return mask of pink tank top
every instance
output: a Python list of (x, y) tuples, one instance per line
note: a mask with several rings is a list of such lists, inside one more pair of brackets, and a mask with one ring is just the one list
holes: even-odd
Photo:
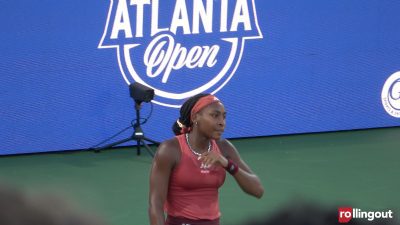
[[(180, 161), (175, 167), (170, 176), (168, 193), (165, 208), (168, 215), (175, 217), (182, 217), (195, 220), (203, 219), (212, 220), (219, 218), (220, 214), (218, 198), (218, 190), (224, 182), (226, 174), (225, 169), (220, 166), (216, 166), (206, 169), (202, 168), (202, 163), (196, 158), (198, 158), (190, 149), (186, 141), (185, 135), (180, 135), (176, 137), (179, 141), (181, 153)], [(211, 152), (212, 151), (220, 152), (215, 140), (212, 140)]]

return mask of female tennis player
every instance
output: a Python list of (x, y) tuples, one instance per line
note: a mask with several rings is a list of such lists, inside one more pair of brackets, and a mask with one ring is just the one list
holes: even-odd
[(188, 99), (182, 106), (180, 110), (180, 117), (173, 126), (173, 131), (177, 136), (164, 142), (159, 146), (152, 165), (150, 177), (149, 210), (150, 225), (219, 225), (220, 212), (218, 199), (218, 190), (225, 181), (226, 171), (233, 176), (237, 183), (245, 193), (261, 198), (264, 192), (263, 187), (259, 179), (240, 157), (234, 146), (227, 140), (221, 138), (225, 125), (226, 111), (220, 100), (211, 94), (199, 94)]

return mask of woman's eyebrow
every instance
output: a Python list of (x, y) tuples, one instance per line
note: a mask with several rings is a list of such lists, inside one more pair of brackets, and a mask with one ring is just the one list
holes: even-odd
[(223, 114), (221, 110), (214, 109), (216, 110), (211, 111), (211, 113), (215, 113), (222, 114), (226, 115), (227, 113), (228, 112), (224, 111)]

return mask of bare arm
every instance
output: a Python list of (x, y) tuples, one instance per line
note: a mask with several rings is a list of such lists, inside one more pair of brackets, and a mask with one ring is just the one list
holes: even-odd
[(264, 193), (264, 189), (258, 176), (252, 172), (250, 168), (241, 158), (238, 152), (234, 146), (227, 140), (223, 140), (221, 143), (221, 147), (225, 149), (226, 157), (230, 159), (234, 162), (239, 166), (239, 171), (233, 176), (243, 191), (249, 194), (258, 198), (262, 197)]
[(150, 182), (149, 205), (149, 217), (151, 225), (164, 225), (165, 221), (164, 214), (164, 204), (166, 200), (168, 189), (169, 180), (171, 172), (174, 166), (177, 161), (176, 140), (172, 139), (163, 143), (160, 145), (154, 158), (150, 174)]

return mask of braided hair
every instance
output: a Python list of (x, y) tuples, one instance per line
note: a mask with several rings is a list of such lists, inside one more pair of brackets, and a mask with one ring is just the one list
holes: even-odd
[[(172, 130), (175, 135), (179, 135), (182, 133), (182, 129), (187, 129), (192, 126), (192, 122), (190, 117), (192, 109), (200, 98), (210, 95), (211, 94), (205, 94), (201, 93), (193, 96), (186, 100), (180, 109), (180, 115), (179, 119), (173, 124), (172, 129)], [(178, 120), (181, 124), (181, 125), (178, 124)], [(184, 127), (181, 126), (183, 125)]]

